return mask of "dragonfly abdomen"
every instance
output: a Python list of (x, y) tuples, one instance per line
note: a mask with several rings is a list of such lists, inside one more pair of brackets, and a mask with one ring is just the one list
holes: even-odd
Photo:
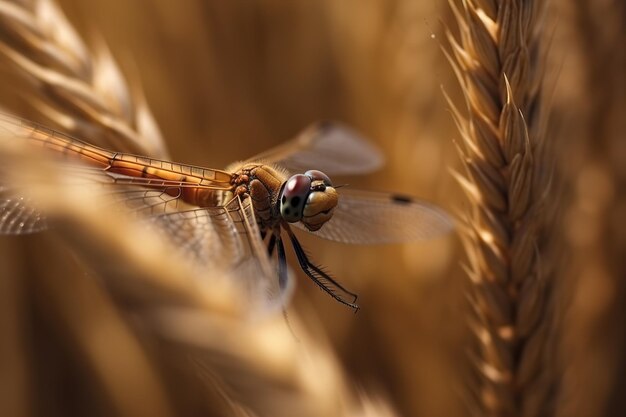
[(54, 131), (35, 125), (22, 124), (21, 126), (12, 126), (22, 131), (17, 134), (27, 139), (34, 145), (37, 145), (82, 163), (92, 166), (105, 168), (109, 164), (109, 160), (115, 155), (115, 153), (75, 140), (69, 138)]
[[(125, 175), (127, 176), (154, 180), (152, 185), (156, 188), (163, 188), (168, 195), (178, 197), (189, 204), (202, 207), (215, 206), (215, 183), (206, 181), (200, 177), (189, 175), (170, 169), (154, 166), (155, 163), (162, 163), (162, 161), (156, 161), (145, 158), (139, 158), (132, 155), (121, 154), (116, 156), (110, 161), (106, 171), (112, 173)], [(227, 184), (222, 184), (220, 188), (228, 190), (234, 186)], [(148, 188), (151, 188), (151, 183), (143, 181), (142, 185)], [(140, 159), (146, 159), (144, 162)]]

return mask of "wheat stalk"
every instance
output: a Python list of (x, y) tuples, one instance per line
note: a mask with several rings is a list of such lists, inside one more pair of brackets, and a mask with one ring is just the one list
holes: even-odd
[(166, 159), (167, 153), (162, 138), (139, 88), (130, 89), (112, 56), (101, 40), (93, 53), (89, 50), (53, 0), (11, 1), (0, 1), (0, 62), (11, 72), (25, 81), (27, 85), (19, 92), (52, 123), (66, 132), (108, 148)]
[(548, 307), (550, 280), (548, 262), (542, 251), (549, 206), (546, 193), (550, 180), (543, 115), (540, 96), (542, 70), (540, 52), (542, 11), (539, 2), (508, 0), (464, 0), (459, 3), (450, 1), (460, 32), (459, 41), (448, 31), (452, 54), (448, 55), (462, 88), (467, 108), (466, 118), (449, 99), (463, 142), (460, 150), (466, 173), (455, 175), (469, 197), (470, 211), (465, 218), (464, 241), (469, 260), (467, 269), (471, 284), (469, 297), (474, 313), (471, 325), (478, 349), (474, 358), (477, 379), (470, 389), (477, 406), (474, 411), (481, 415), (508, 416), (528, 416), (541, 415), (549, 410), (550, 377), (545, 360), (551, 325)]

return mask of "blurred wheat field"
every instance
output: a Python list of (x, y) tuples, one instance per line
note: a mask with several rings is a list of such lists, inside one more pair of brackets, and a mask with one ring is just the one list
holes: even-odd
[[(547, 8), (538, 40), (547, 46), (543, 79), (550, 124), (548, 131), (555, 157), (551, 163), (559, 212), (548, 240), (552, 249), (541, 249), (542, 262), (552, 265), (549, 344), (542, 357), (550, 376), (549, 394), (536, 409), (511, 414), (485, 409), (485, 399), (474, 394), (491, 381), (480, 374), (483, 359), (471, 330), (471, 283), (463, 267), (468, 257), (457, 235), (410, 245), (356, 247), (303, 238), (303, 245), (340, 280), (358, 293), (362, 308), (356, 316), (299, 276), (289, 315), (299, 342), (294, 342), (281, 317), (254, 329), (244, 325), (217, 291), (187, 283), (189, 272), (165, 260), (158, 244), (134, 249), (90, 212), (69, 207), (90, 201), (91, 196), (79, 196), (57, 209), (65, 214), (62, 231), (22, 237), (0, 237), (0, 415), (152, 415), (395, 415), (418, 416), (517, 415), (595, 416), (622, 415), (624, 408), (626, 266), (622, 258), (626, 246), (625, 213), (626, 178), (624, 48), (626, 9), (620, 0), (594, 2), (554, 0)], [(449, 50), (444, 27), (459, 34), (456, 18), (448, 3), (404, 0), (237, 1), (97, 1), (59, 0), (59, 5), (89, 46), (105, 41), (130, 86), (140, 87), (161, 131), (171, 160), (219, 169), (283, 142), (315, 120), (336, 119), (354, 126), (382, 149), (388, 161), (381, 173), (347, 179), (351, 185), (407, 193), (427, 198), (465, 219), (471, 208), (450, 171), (464, 172), (456, 147), (460, 136), (441, 88), (461, 110), (465, 100), (441, 46)], [(29, 106), (33, 89), (2, 62), (2, 107), (36, 121), (40, 116)], [(467, 1), (485, 9), (504, 1)]]

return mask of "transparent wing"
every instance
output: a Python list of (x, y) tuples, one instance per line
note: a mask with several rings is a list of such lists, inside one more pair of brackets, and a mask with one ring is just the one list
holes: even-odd
[(302, 173), (310, 169), (314, 169), (322, 171), (328, 175), (346, 175), (363, 174), (375, 171), (383, 165), (384, 159), (380, 151), (356, 132), (341, 124), (329, 122), (322, 122), (311, 126), (295, 138), (282, 145), (249, 159), (279, 164), (293, 173)]
[[(0, 145), (10, 148), (11, 144), (20, 145), (20, 152), (26, 155), (44, 150), (51, 155), (43, 159), (61, 179), (65, 187), (101, 187), (104, 193), (113, 195), (115, 201), (143, 214), (158, 214), (170, 211), (179, 207), (183, 193), (191, 194), (196, 189), (229, 190), (231, 176), (229, 172), (175, 163), (144, 157), (108, 151), (88, 144), (37, 124), (5, 113), (0, 112)], [(0, 166), (0, 234), (16, 234), (33, 233), (46, 228), (42, 213), (35, 208), (25, 196), (28, 191), (17, 187), (13, 183), (28, 184), (27, 178), (29, 171), (6, 155), (0, 154), (4, 162)]]
[[(89, 187), (92, 192), (98, 186), (103, 195), (108, 196), (111, 203), (99, 208), (104, 210), (128, 208), (141, 219), (156, 225), (158, 230), (164, 233), (163, 237), (168, 240), (185, 255), (190, 256), (200, 265), (209, 267), (217, 265), (232, 269), (242, 290), (242, 298), (253, 312), (265, 313), (275, 311), (286, 305), (293, 286), (286, 282), (285, 291), (280, 291), (276, 269), (270, 261), (267, 251), (262, 241), (250, 199), (233, 199), (228, 205), (188, 210), (188, 206), (180, 198), (182, 188), (180, 183), (173, 184), (145, 185), (135, 183), (136, 178), (117, 174), (113, 175), (98, 169), (75, 166), (64, 166), (68, 180), (65, 187)], [(0, 186), (0, 234), (22, 234), (38, 232), (46, 228), (45, 218), (25, 197), (20, 197), (18, 190)]]
[(261, 239), (250, 198), (241, 199), (237, 197), (225, 206), (212, 207), (169, 213), (154, 217), (154, 220), (172, 242), (184, 252), (194, 257), (199, 264), (213, 265), (218, 264), (229, 268), (234, 271), (243, 295), (242, 299), (253, 312), (268, 312), (280, 310), (286, 303), (287, 292), (280, 292), (276, 270), (270, 261), (267, 251)]
[[(190, 207), (181, 200), (183, 189), (189, 187), (197, 187), (197, 184), (180, 181), (169, 181), (160, 179), (140, 178), (119, 174), (110, 173), (101, 169), (69, 164), (58, 164), (58, 171), (64, 179), (64, 187), (78, 191), (85, 186), (92, 192), (99, 192), (104, 197), (108, 197), (109, 204), (100, 208), (106, 210), (125, 208), (142, 217), (159, 215)], [(18, 188), (2, 183), (4, 179), (0, 168), (0, 234), (16, 235), (34, 233), (47, 229), (47, 224), (44, 213), (40, 210), (26, 197), (24, 191)]]
[[(453, 229), (453, 222), (450, 216), (442, 209), (433, 204), (414, 198), (395, 194), (371, 192), (356, 190), (341, 189), (338, 204), (330, 221), (313, 234), (326, 239), (351, 244), (371, 244), (396, 243), (423, 240), (439, 236)], [(295, 223), (296, 227), (308, 231), (301, 223)]]
[(0, 234), (11, 234), (13, 235), (35, 233), (45, 229), (47, 227), (44, 215), (36, 209), (25, 197), (17, 196), (8, 188), (0, 185)]

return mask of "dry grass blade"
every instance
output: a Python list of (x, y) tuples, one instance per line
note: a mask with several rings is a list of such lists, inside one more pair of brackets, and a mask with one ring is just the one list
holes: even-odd
[(449, 32), (451, 51), (449, 58), (461, 85), (467, 107), (467, 117), (451, 106), (463, 140), (462, 158), (466, 173), (458, 176), (472, 204), (472, 213), (465, 228), (471, 287), (470, 302), (478, 317), (471, 327), (478, 342), (478, 355), (475, 359), (480, 389), (477, 398), (484, 415), (503, 416), (535, 416), (548, 414), (551, 406), (546, 396), (552, 388), (550, 371), (545, 358), (548, 351), (551, 316), (549, 309), (551, 278), (546, 267), (550, 261), (544, 250), (544, 239), (551, 212), (546, 194), (550, 181), (545, 164), (546, 141), (540, 95), (541, 73), (540, 49), (542, 44), (540, 18), (542, 11), (539, 2), (524, 2), (512, 0), (488, 1), (450, 1), (460, 32), (459, 41)]
[(131, 91), (113, 58), (102, 41), (93, 53), (89, 50), (53, 0), (34, 0), (30, 2), (0, 1), (0, 62), (18, 77), (26, 81), (28, 87), (20, 91), (33, 106), (60, 129), (81, 138), (88, 138), (92, 143), (113, 149), (162, 158), (168, 157), (159, 131), (139, 89)]

